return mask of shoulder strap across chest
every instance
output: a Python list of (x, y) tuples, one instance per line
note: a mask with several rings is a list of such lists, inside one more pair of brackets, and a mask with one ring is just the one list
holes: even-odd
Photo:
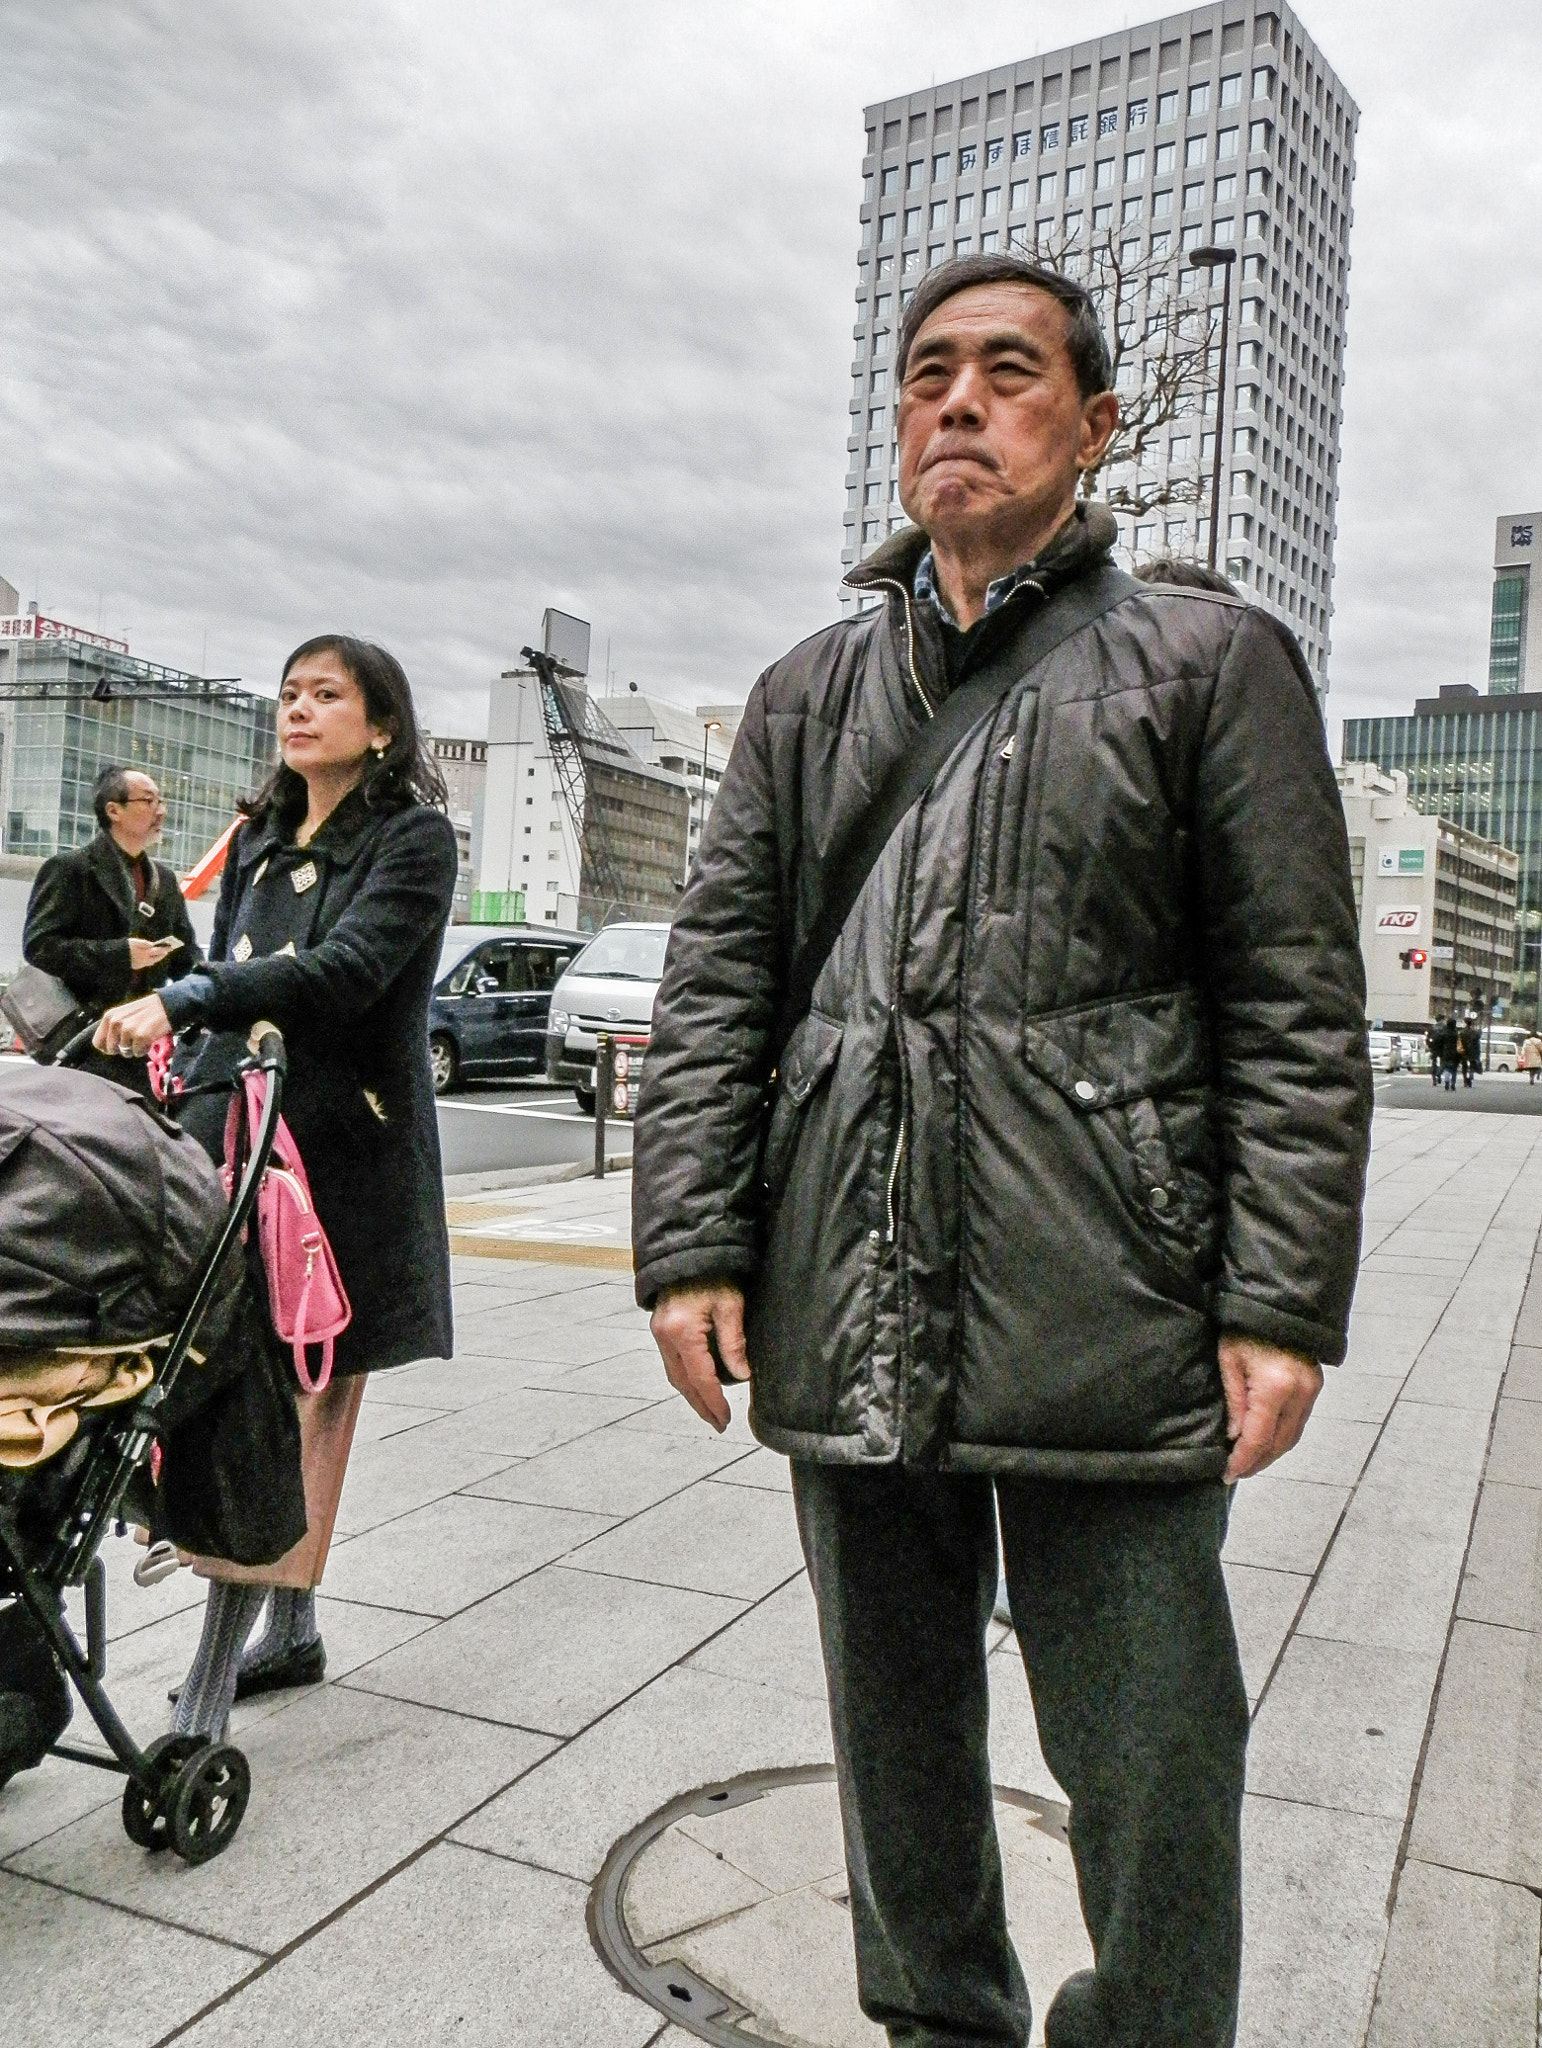
[(1052, 594), (1022, 633), (971, 678), (952, 693), (911, 746), (891, 764), (871, 804), (833, 856), (821, 881), (819, 908), (791, 964), (773, 1037), (778, 1062), (794, 1030), (808, 1011), (816, 981), (864, 885), (896, 830), (945, 764), (1015, 686), (1024, 681), (1060, 645), (1144, 586), (1110, 564)]

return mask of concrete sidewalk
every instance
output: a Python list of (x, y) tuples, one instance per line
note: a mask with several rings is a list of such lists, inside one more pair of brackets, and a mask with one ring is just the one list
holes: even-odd
[(495, 1187), (449, 1198), (447, 1206), (453, 1253), (478, 1258), (570, 1264), (631, 1274), (631, 1172), (609, 1170), (602, 1180), (587, 1176), (542, 1184)]
[[(584, 1915), (611, 1845), (677, 1795), (757, 1769), (819, 1765), (831, 1756), (822, 1675), (782, 1460), (754, 1446), (742, 1414), (720, 1441), (669, 1395), (624, 1271), (556, 1261), (586, 1251), (625, 1257), (628, 1175), (455, 1203), (454, 1232), (494, 1251), (457, 1260), (458, 1358), (371, 1381), (322, 1600), (329, 1683), (236, 1710), (255, 1785), (245, 1827), (224, 1858), (192, 1870), (128, 1844), (112, 1778), (55, 1761), (0, 1793), (0, 2002), (7, 2048), (342, 2043), (684, 2048), (692, 2036), (622, 1989), (595, 1956)], [(1254, 1719), (1246, 1822), (1247, 1940), (1241, 2039), (1251, 2047), (1535, 2043), (1542, 1864), (1535, 1639), (1542, 1602), (1542, 1283), (1528, 1292), (1542, 1212), (1542, 1130), (1534, 1119), (1378, 1110), (1364, 1261), (1348, 1363), (1332, 1375), (1303, 1445), (1279, 1468), (1238, 1490), (1226, 1560)], [(128, 1582), (129, 1545), (112, 1543), (110, 1685), (136, 1731), (159, 1728), (197, 1635), (202, 1588), (185, 1573), (146, 1593)], [(752, 1912), (760, 1977), (839, 1967), (840, 1941), (815, 1953), (768, 1909), (767, 1844), (752, 1877), (699, 1825), (691, 1839), (722, 1887), (650, 1900), (657, 1924), (708, 1930), (699, 1951), (729, 1957)], [(992, 1632), (993, 1755), (1002, 1793), (1054, 1802), (1015, 1645)], [(817, 2047), (878, 2040), (833, 1979), (800, 2028)], [(1019, 1928), (1039, 2016), (1075, 1945), (1062, 1923), (1049, 1943)], [(825, 1884), (831, 1927), (843, 1930), (841, 1891)]]

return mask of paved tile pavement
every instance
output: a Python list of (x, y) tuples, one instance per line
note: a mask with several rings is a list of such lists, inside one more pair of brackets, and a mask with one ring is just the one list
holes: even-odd
[[(649, 2048), (690, 2038), (618, 1987), (594, 1955), (584, 1924), (589, 1887), (617, 1837), (681, 1792), (752, 1769), (820, 1763), (831, 1754), (818, 1655), (782, 1461), (754, 1446), (742, 1410), (719, 1441), (668, 1395), (624, 1274), (599, 1267), (495, 1256), (457, 1261), (458, 1359), (387, 1374), (370, 1385), (322, 1603), (329, 1684), (238, 1708), (233, 1731), (251, 1759), (255, 1793), (242, 1833), (225, 1857), (197, 1871), (134, 1849), (122, 1833), (113, 1778), (53, 1761), (0, 1794), (0, 2005), (7, 2048), (368, 2042)], [(1542, 1212), (1542, 1130), (1534, 1119), (1379, 1109), (1364, 1259), (1349, 1362), (1332, 1375), (1301, 1451), (1236, 1496), (1226, 1562), (1255, 1720), (1246, 1824), (1247, 1942), (1241, 2039), (1250, 2048), (1534, 2040), (1541, 1880), (1542, 1286), (1527, 1291)], [(111, 1685), (133, 1727), (153, 1732), (196, 1639), (201, 1589), (183, 1573), (148, 1593), (128, 1581), (128, 1544), (110, 1544)], [(1002, 1785), (1053, 1799), (1015, 1646), (1006, 1638), (990, 1651), (996, 1774)], [(586, 1211), (581, 1191), (510, 1217), (553, 1216), (591, 1245), (625, 1208), (625, 1175)]]

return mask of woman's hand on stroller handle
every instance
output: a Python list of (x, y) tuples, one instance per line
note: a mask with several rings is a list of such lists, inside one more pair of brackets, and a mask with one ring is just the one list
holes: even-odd
[(98, 1023), (92, 1042), (96, 1049), (107, 1054), (128, 1057), (143, 1057), (154, 1042), (171, 1031), (171, 1025), (159, 995), (151, 994), (107, 1010)]
[(252, 1025), (248, 1037), (248, 1051), (264, 1069), (283, 1073), (287, 1067), (283, 1036), (278, 1026), (269, 1020), (259, 1020)]

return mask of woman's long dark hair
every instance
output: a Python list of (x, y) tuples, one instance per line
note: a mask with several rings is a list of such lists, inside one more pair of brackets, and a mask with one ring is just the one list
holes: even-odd
[[(417, 723), (410, 684), (401, 664), (382, 647), (347, 635), (322, 634), (304, 642), (285, 659), (280, 686), (298, 662), (320, 653), (334, 653), (362, 691), (371, 722), (390, 731), (390, 744), (380, 756), (371, 755), (361, 786), (370, 809), (392, 809), (412, 802), (447, 808), (447, 793), (442, 774), (424, 744)], [(296, 824), (304, 817), (308, 792), (303, 778), (280, 760), (260, 789), (239, 807), (247, 817), (259, 823), (271, 816), (284, 827)]]

